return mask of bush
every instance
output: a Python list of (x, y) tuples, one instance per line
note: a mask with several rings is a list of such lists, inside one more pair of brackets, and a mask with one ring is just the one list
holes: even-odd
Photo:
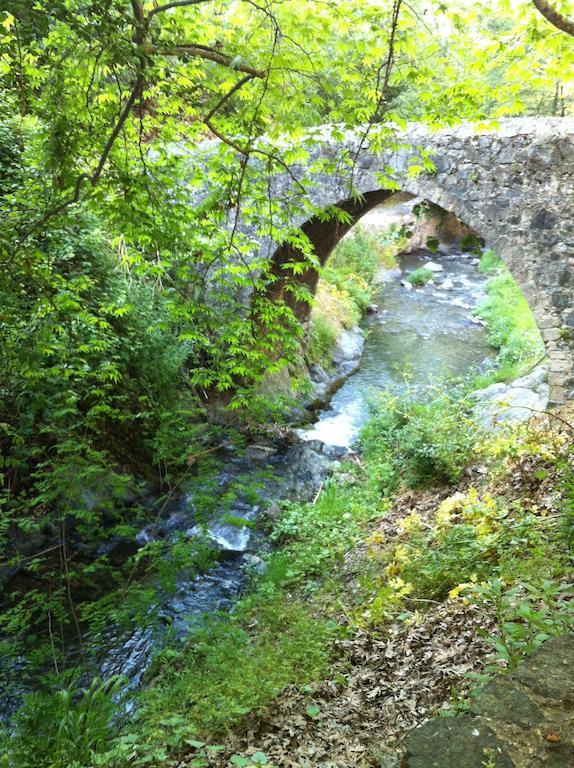
[(343, 239), (335, 249), (328, 264), (323, 271), (315, 299), (311, 322), (311, 331), (307, 351), (307, 362), (319, 364), (326, 368), (330, 367), (338, 336), (344, 328), (351, 328), (358, 323), (371, 302), (373, 293), (373, 286), (378, 269), (382, 266), (390, 267), (396, 264), (394, 255), (400, 248), (399, 239), (395, 238), (392, 243), (382, 244), (376, 237), (358, 226), (350, 236)]
[(350, 235), (344, 238), (335, 249), (329, 260), (329, 268), (339, 273), (345, 274), (352, 273), (360, 277), (369, 284), (373, 282), (378, 269), (382, 266), (395, 266), (394, 258), (390, 250), (383, 247), (379, 239), (360, 226), (356, 226)]
[(313, 315), (311, 326), (311, 331), (307, 349), (307, 358), (310, 364), (319, 364), (327, 368), (330, 366), (337, 341), (338, 327), (322, 314), (318, 313)]
[(466, 414), (470, 411), (469, 403), (457, 392), (445, 393), (432, 400), (410, 399), (399, 400), (388, 394), (383, 395), (374, 417), (364, 429), (362, 435), (362, 445), (368, 455), (381, 457), (393, 465), (397, 474), (409, 487), (418, 487), (431, 483), (455, 482), (460, 478), (471, 457), (475, 439), (476, 426)]
[(428, 283), (433, 279), (433, 275), (432, 271), (425, 268), (418, 268), (408, 275), (408, 280), (413, 286), (418, 287), (422, 287)]

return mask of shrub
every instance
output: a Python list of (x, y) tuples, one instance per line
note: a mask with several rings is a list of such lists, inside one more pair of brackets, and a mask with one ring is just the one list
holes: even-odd
[(117, 715), (118, 701), (123, 685), (122, 678), (113, 678), (105, 682), (95, 678), (87, 688), (82, 689), (73, 684), (53, 692), (36, 692), (27, 696), (23, 705), (18, 712), (11, 727), (11, 733), (0, 732), (0, 745), (5, 751), (7, 763), (0, 762), (15, 768), (86, 768), (98, 764), (96, 757), (107, 751), (110, 744), (113, 720)]
[(416, 287), (422, 287), (428, 283), (433, 279), (433, 274), (431, 270), (424, 268), (418, 268), (408, 275), (408, 279), (411, 284)]
[(466, 415), (469, 411), (469, 405), (463, 397), (455, 392), (444, 393), (432, 400), (410, 399), (399, 400), (388, 394), (383, 396), (374, 417), (362, 432), (362, 444), (367, 454), (376, 455), (391, 462), (394, 466), (397, 474), (411, 487), (418, 487), (430, 483), (455, 482), (460, 478), (470, 459), (475, 440), (476, 425)]
[(338, 245), (329, 260), (329, 267), (340, 273), (352, 273), (364, 279), (368, 283), (372, 283), (380, 266), (394, 266), (395, 262), (391, 251), (383, 247), (379, 239), (361, 226), (357, 226), (350, 235), (344, 238)]
[(336, 347), (338, 330), (336, 325), (331, 322), (327, 317), (319, 313), (315, 313), (312, 319), (310, 336), (307, 350), (307, 358), (309, 362), (319, 364), (325, 367), (329, 367)]

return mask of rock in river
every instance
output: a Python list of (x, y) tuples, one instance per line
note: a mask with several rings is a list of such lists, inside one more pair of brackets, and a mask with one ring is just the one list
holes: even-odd
[(444, 267), (440, 264), (436, 263), (438, 262), (428, 261), (430, 262), (425, 263), (422, 268), (430, 271), (436, 273), (444, 271)]

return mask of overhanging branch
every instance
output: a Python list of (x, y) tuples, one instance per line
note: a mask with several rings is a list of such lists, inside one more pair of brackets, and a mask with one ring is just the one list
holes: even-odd
[(148, 20), (158, 13), (164, 12), (172, 8), (191, 6), (212, 1), (210, 0), (174, 0), (172, 1), (155, 7), (150, 10), (148, 14)]
[(542, 16), (553, 25), (560, 30), (573, 37), (574, 37), (574, 21), (570, 20), (557, 11), (552, 5), (544, 0), (532, 0), (533, 4)]
[(195, 44), (177, 44), (170, 46), (165, 46), (147, 45), (145, 50), (146, 54), (155, 55), (159, 54), (166, 56), (189, 56), (209, 60), (234, 70), (246, 73), (263, 80), (266, 76), (266, 72), (255, 68), (241, 62), (238, 57), (232, 57), (228, 55), (209, 47)]

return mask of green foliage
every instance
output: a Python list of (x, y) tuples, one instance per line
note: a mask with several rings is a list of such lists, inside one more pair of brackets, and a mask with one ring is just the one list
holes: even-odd
[[(2, 765), (11, 768), (93, 768), (104, 765), (99, 758), (108, 753), (115, 734), (114, 720), (121, 705), (121, 696), (126, 682), (120, 678), (111, 678), (105, 682), (95, 678), (86, 689), (71, 684), (51, 693), (35, 693), (27, 695), (24, 704), (19, 710), (9, 731), (0, 731), (0, 748), (4, 754)], [(123, 756), (129, 756), (126, 750)]]
[[(542, 110), (556, 114), (566, 108), (573, 51), (532, 11), (506, 4), (473, 3), (463, 10), (440, 4), (429, 28), (416, 6), (402, 5), (389, 58), (391, 3), (360, 0), (311, 4), (298, 0), (270, 4), (201, 2), (169, 8), (154, 3), (63, 0), (45, 4), (6, 0), (0, 17), (0, 267), (5, 278), (0, 285), (0, 547), (7, 566), (27, 575), (34, 588), (3, 595), (2, 650), (44, 664), (47, 652), (57, 662), (78, 620), (96, 633), (112, 621), (144, 620), (156, 590), (140, 578), (154, 569), (165, 589), (172, 589), (176, 568), (206, 568), (211, 559), (201, 544), (155, 542), (119, 567), (97, 554), (100, 542), (115, 535), (131, 537), (144, 517), (136, 475), (171, 482), (189, 465), (204, 473), (203, 452), (211, 449), (220, 431), (205, 424), (203, 403), (221, 396), (249, 427), (270, 412), (266, 398), (254, 394), (262, 382), (299, 359), (302, 333), (287, 303), (266, 298), (273, 276), (259, 250), (260, 242), (288, 243), (300, 257), (285, 265), (285, 292), (308, 301), (299, 275), (318, 264), (308, 239), (290, 223), (302, 215), (346, 219), (343, 210), (317, 211), (306, 202), (305, 180), (292, 200), (272, 199), (273, 177), (312, 159), (317, 171), (353, 175), (353, 157), (316, 161), (316, 139), (308, 127), (331, 123), (335, 142), (348, 129), (371, 122), (372, 150), (397, 148), (396, 129), (417, 117), (434, 124)], [(281, 593), (282, 585), (320, 575), (318, 565), (336, 562), (353, 542), (363, 519), (381, 512), (380, 492), (389, 493), (401, 477), (414, 484), (458, 478), (471, 445), (465, 419), (454, 419), (454, 407), (411, 403), (376, 418), (365, 439), (373, 475), (362, 486), (328, 490), (315, 506), (290, 508), (277, 530), (293, 560), (274, 555), (261, 594), (281, 594), (273, 606), (261, 601), (258, 640), (235, 620), (208, 629), (173, 680), (193, 729), (223, 728), (246, 709), (266, 703), (287, 682), (315, 674), (324, 664), (323, 626)], [(28, 699), (8, 748), (15, 766), (115, 766), (132, 753), (143, 763), (160, 765), (184, 739), (182, 721), (150, 722), (150, 748), (128, 733), (104, 748), (112, 717), (113, 685), (95, 683), (79, 699), (73, 690)], [(339, 326), (355, 323), (370, 301), (372, 279), (398, 242), (380, 244), (361, 230), (343, 241), (324, 273)], [(503, 273), (482, 310), (505, 367), (523, 365), (539, 348), (520, 304), (506, 326), (500, 319), (517, 301)], [(331, 353), (334, 333), (319, 319), (312, 329), (310, 358), (324, 361)], [(156, 711), (169, 710), (174, 696), (166, 687)], [(196, 744), (198, 766), (213, 746)], [(59, 642), (37, 648), (35, 633)], [(205, 139), (224, 138), (205, 153)], [(393, 188), (394, 179), (380, 178), (381, 187)]]
[(563, 535), (570, 552), (574, 554), (574, 469), (572, 465), (572, 456), (567, 456), (562, 462), (561, 467), (563, 476), (562, 499), (564, 523), (563, 524)]
[[(247, 714), (266, 705), (288, 684), (302, 684), (324, 671), (327, 659), (325, 642), (331, 632), (325, 624), (310, 616), (303, 606), (276, 589), (272, 593), (263, 589), (246, 600), (235, 618), (213, 620), (192, 635), (183, 653), (163, 668), (161, 682), (145, 695), (139, 724), (149, 740), (163, 742), (170, 727), (177, 729), (181, 738), (207, 738), (226, 729), (231, 724)], [(247, 628), (247, 624), (257, 628), (255, 634)]]
[(328, 267), (339, 275), (353, 274), (362, 278), (366, 283), (371, 284), (381, 266), (388, 268), (396, 265), (392, 252), (382, 246), (381, 240), (359, 224), (336, 247), (328, 262)]
[(433, 274), (431, 270), (423, 268), (416, 269), (408, 275), (408, 280), (413, 286), (418, 287), (422, 287), (428, 283), (433, 279)]
[(333, 354), (335, 350), (338, 336), (343, 328), (350, 328), (356, 325), (369, 306), (372, 300), (377, 274), (381, 267), (389, 268), (396, 265), (395, 254), (399, 252), (403, 238), (398, 235), (384, 242), (359, 225), (338, 244), (322, 272), (311, 318), (311, 328), (307, 350), (307, 358), (310, 363), (318, 363), (328, 370), (331, 366)]
[(307, 358), (310, 363), (317, 363), (329, 368), (337, 343), (337, 327), (331, 322), (321, 313), (315, 313), (312, 318), (311, 325), (311, 330), (307, 347)]
[(389, 546), (381, 548), (379, 540), (373, 537), (371, 544), (376, 550), (364, 563), (361, 581), (365, 601), (357, 608), (360, 619), (376, 624), (396, 617), (401, 611), (414, 610), (419, 601), (441, 601), (448, 597), (485, 604), (498, 621), (498, 633), (491, 641), (499, 654), (506, 647), (504, 660), (511, 663), (532, 650), (546, 637), (567, 630), (572, 624), (572, 612), (569, 607), (570, 585), (561, 582), (568, 573), (569, 565), (566, 549), (556, 537), (555, 526), (551, 518), (541, 514), (535, 505), (529, 508), (517, 502), (509, 503), (472, 487), (444, 499), (430, 519), (424, 519), (416, 510), (398, 522), (398, 534)]
[(478, 604), (489, 609), (496, 619), (498, 633), (487, 637), (494, 650), (494, 658), (505, 662), (510, 669), (516, 667), (524, 657), (531, 654), (546, 640), (551, 637), (571, 632), (574, 627), (574, 611), (571, 600), (572, 588), (570, 584), (561, 584), (554, 580), (545, 579), (537, 583), (522, 582), (519, 586), (509, 587), (501, 579), (494, 579), (483, 584), (477, 584), (472, 591), (472, 600)]
[(499, 270), (503, 269), (503, 262), (492, 249), (487, 249), (482, 252), (477, 269), (481, 274), (497, 273)]
[(418, 487), (428, 484), (454, 482), (460, 478), (471, 456), (476, 436), (476, 429), (468, 414), (471, 407), (454, 385), (447, 391), (435, 393), (430, 389), (426, 399), (421, 394), (400, 399), (385, 393), (377, 404), (374, 416), (362, 432), (361, 443), (365, 451), (383, 462), (384, 466), (393, 466), (394, 474), (411, 487)]
[[(498, 349), (496, 379), (500, 381), (511, 380), (519, 376), (541, 360), (544, 355), (544, 346), (534, 318), (526, 300), (510, 273), (498, 263), (492, 253), (487, 251), (484, 257), (483, 270), (488, 271), (498, 268), (498, 274), (487, 281), (487, 296), (476, 312), (477, 316), (486, 322), (489, 342)], [(488, 381), (479, 381), (479, 385), (484, 386)]]
[(368, 519), (383, 514), (387, 508), (376, 489), (356, 485), (352, 482), (335, 481), (329, 482), (314, 504), (291, 503), (286, 505), (282, 517), (274, 527), (271, 538), (283, 546), (270, 560), (267, 579), (277, 583), (292, 584), (319, 577), (334, 562), (341, 560), (360, 535), (362, 523)]

